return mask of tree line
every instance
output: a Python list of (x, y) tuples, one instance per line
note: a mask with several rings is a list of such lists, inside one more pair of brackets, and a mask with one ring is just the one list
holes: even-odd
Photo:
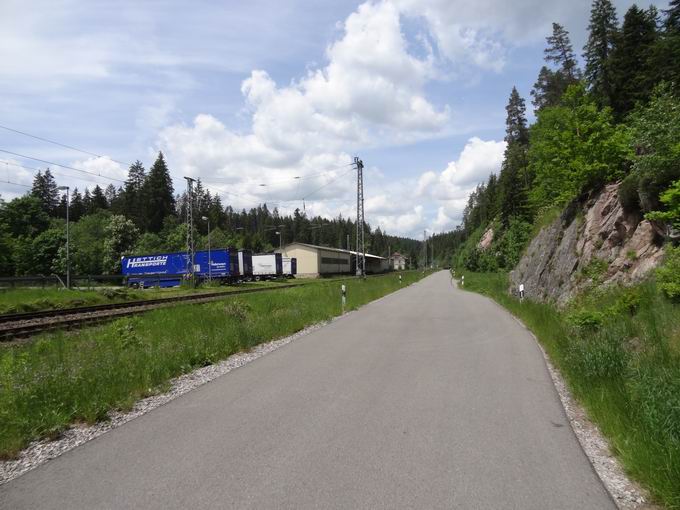
[[(591, 9), (588, 40), (583, 50), (584, 68), (580, 68), (566, 29), (554, 22), (552, 33), (546, 40), (545, 61), (531, 92), (536, 120), (530, 127), (527, 120), (525, 100), (513, 86), (506, 108), (506, 149), (499, 175), (492, 174), (471, 193), (464, 212), (462, 225), (446, 237), (452, 244), (456, 263), (472, 270), (510, 269), (514, 267), (537, 225), (568, 204), (600, 190), (606, 183), (620, 181), (619, 198), (626, 210), (662, 223), (670, 230), (680, 227), (680, 118), (680, 0), (671, 0), (669, 9), (661, 11), (652, 6), (645, 10), (634, 5), (629, 8), (620, 25), (611, 0), (594, 0)], [(490, 226), (494, 231), (493, 246), (486, 251), (476, 248), (484, 232)]]
[[(124, 185), (78, 189), (70, 190), (68, 205), (66, 193), (62, 192), (49, 168), (35, 174), (31, 191), (8, 202), (0, 201), (0, 275), (5, 276), (64, 274), (66, 267), (66, 220), (67, 204), (70, 223), (70, 245), (71, 269), (74, 274), (114, 274), (120, 271), (120, 256), (131, 254), (146, 254), (186, 250), (186, 209), (189, 202), (186, 192), (176, 195), (164, 155), (160, 153), (148, 172), (139, 160), (131, 165)], [(235, 210), (231, 205), (223, 205), (220, 196), (209, 192), (198, 179), (194, 187), (193, 212), (196, 249), (206, 249), (208, 245), (208, 222), (210, 226), (210, 243), (213, 248), (233, 247), (250, 249), (256, 252), (266, 252), (293, 241), (347, 248), (347, 235), (354, 250), (356, 223), (341, 216), (331, 219), (318, 216), (310, 217), (296, 208), (293, 214), (283, 215), (275, 208), (271, 210), (264, 204), (248, 209)], [(415, 240), (389, 235), (365, 224), (366, 247), (368, 252), (387, 257), (389, 251), (399, 251), (417, 262), (421, 243)]]

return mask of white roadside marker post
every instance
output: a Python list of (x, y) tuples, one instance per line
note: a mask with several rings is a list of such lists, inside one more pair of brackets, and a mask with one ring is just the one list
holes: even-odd
[(520, 283), (519, 288), (520, 301), (522, 304), (524, 297), (524, 284), (522, 283)]
[(461, 275), (461, 286), (464, 286), (464, 275)]
[(399, 274), (399, 282), (401, 286), (402, 280), (402, 276), (403, 275)]
[(342, 311), (343, 315), (345, 313), (346, 301), (346, 288), (345, 284), (342, 284), (341, 287), (341, 297), (342, 307)]

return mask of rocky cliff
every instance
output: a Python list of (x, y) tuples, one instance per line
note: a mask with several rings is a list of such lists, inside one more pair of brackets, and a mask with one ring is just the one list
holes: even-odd
[(542, 229), (531, 242), (514, 271), (510, 275), (512, 289), (515, 293), (520, 283), (524, 283), (526, 296), (543, 301), (553, 301), (562, 306), (581, 290), (594, 284), (631, 283), (641, 280), (660, 263), (663, 256), (662, 239), (652, 224), (637, 213), (627, 213), (618, 201), (618, 184), (611, 184), (584, 203), (570, 205), (559, 217)]

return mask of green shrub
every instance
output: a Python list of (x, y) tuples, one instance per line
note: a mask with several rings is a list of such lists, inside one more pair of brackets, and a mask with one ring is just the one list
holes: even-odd
[(631, 172), (621, 183), (618, 190), (618, 195), (619, 201), (624, 209), (629, 212), (635, 211), (639, 211), (641, 207), (638, 190), (639, 184), (639, 178), (637, 174)]
[(659, 287), (670, 299), (680, 299), (680, 247), (667, 246), (666, 251), (666, 256), (664, 264), (656, 270), (656, 276)]
[(605, 318), (604, 314), (597, 311), (585, 309), (581, 309), (570, 313), (567, 317), (567, 323), (573, 328), (580, 332), (594, 331), (600, 328), (604, 322)]
[(625, 289), (613, 305), (608, 310), (609, 313), (613, 315), (618, 315), (622, 314), (631, 316), (636, 314), (640, 307), (641, 301), (641, 294), (639, 288), (631, 288), (629, 289)]
[(608, 262), (600, 258), (594, 257), (590, 261), (586, 266), (581, 269), (581, 277), (592, 280), (595, 283), (599, 283), (608, 270), (609, 266)]

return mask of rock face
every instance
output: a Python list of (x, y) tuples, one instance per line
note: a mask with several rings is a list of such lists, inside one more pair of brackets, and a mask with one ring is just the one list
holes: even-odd
[(618, 184), (612, 184), (605, 187), (600, 193), (583, 204), (569, 206), (562, 215), (542, 230), (531, 242), (517, 266), (510, 274), (511, 291), (515, 292), (521, 282), (525, 285), (525, 296), (542, 301), (552, 301), (561, 306), (583, 289), (595, 282), (603, 284), (618, 283), (627, 284), (639, 281), (661, 262), (663, 255), (662, 240), (651, 223), (641, 218), (639, 214), (624, 211), (618, 200)]
[(483, 251), (487, 250), (491, 245), (494, 239), (494, 231), (492, 227), (489, 227), (484, 233), (477, 246), (477, 248)]

